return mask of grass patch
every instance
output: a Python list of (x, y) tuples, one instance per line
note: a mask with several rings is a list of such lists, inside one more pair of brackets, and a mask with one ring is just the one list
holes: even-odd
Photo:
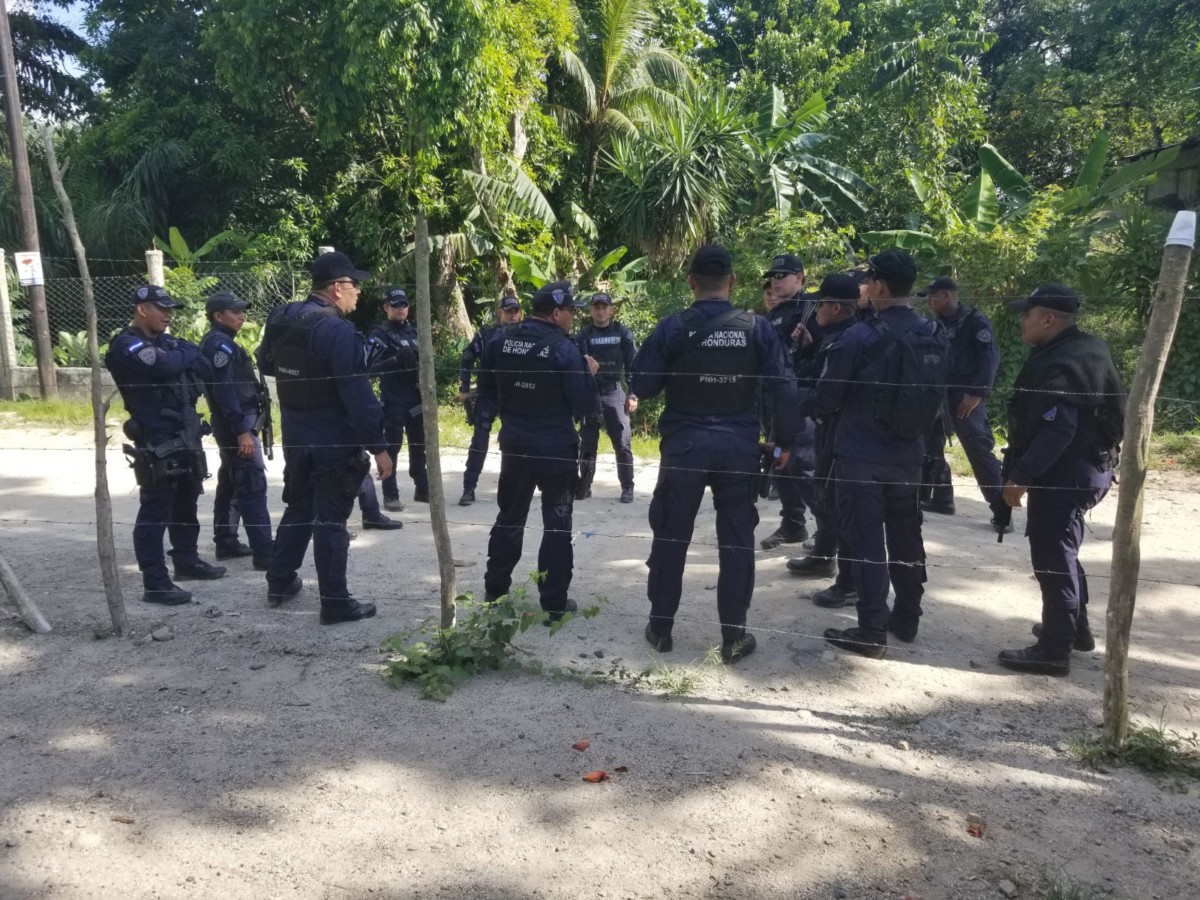
[(924, 716), (902, 706), (887, 707), (883, 712), (883, 718), (893, 727), (905, 729), (915, 728), (923, 721)]
[(1191, 473), (1200, 473), (1200, 434), (1189, 432), (1187, 433), (1169, 433), (1155, 434), (1151, 445), (1150, 464), (1151, 468), (1173, 471), (1183, 471)]
[(1156, 776), (1200, 778), (1200, 740), (1195, 733), (1189, 736), (1167, 729), (1160, 718), (1158, 725), (1144, 725), (1131, 731), (1123, 746), (1113, 748), (1099, 739), (1086, 736), (1075, 738), (1068, 742), (1071, 752), (1086, 765), (1098, 769), (1108, 765), (1129, 765)]
[[(29, 399), (30, 400), (0, 401), (0, 422), (62, 429), (82, 429), (91, 427), (93, 420), (91, 402), (71, 400), (51, 400)], [(117, 426), (124, 420), (124, 408), (118, 395), (112, 399), (106, 421)]]
[(1043, 873), (1042, 882), (1037, 895), (1042, 900), (1095, 900), (1099, 896), (1093, 888), (1078, 881), (1070, 876), (1060, 872), (1055, 874)]

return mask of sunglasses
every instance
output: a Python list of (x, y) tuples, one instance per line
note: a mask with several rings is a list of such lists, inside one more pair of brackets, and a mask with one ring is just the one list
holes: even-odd
[(770, 273), (769, 278), (772, 280), (782, 280), (793, 275), (801, 274), (803, 273), (783, 272)]

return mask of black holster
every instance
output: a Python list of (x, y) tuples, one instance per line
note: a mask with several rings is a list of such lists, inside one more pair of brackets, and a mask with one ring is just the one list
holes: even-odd
[(342, 491), (346, 499), (355, 499), (360, 492), (363, 480), (370, 471), (370, 457), (363, 451), (350, 460), (346, 471), (341, 478)]

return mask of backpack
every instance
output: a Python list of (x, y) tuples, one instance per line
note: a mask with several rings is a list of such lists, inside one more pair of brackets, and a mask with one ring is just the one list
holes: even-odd
[(876, 358), (882, 357), (885, 363), (882, 381), (876, 387), (875, 418), (883, 424), (897, 437), (904, 440), (915, 440), (928, 434), (944, 404), (949, 362), (949, 338), (939, 323), (932, 335), (914, 333), (914, 328), (930, 321), (919, 318), (899, 330), (892, 330), (884, 321), (876, 319), (870, 323), (882, 339), (872, 348)]

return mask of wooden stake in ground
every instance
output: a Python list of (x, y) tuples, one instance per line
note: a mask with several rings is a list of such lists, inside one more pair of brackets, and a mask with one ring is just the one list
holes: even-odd
[(417, 315), (419, 346), (419, 376), (422, 404), (432, 530), (438, 561), (440, 580), (441, 624), (445, 629), (455, 624), (457, 588), (456, 575), (446, 513), (446, 500), (441, 468), (438, 410), (434, 351), (432, 336), (431, 298), (429, 272), (430, 247), (427, 217), (418, 206), (416, 217), (414, 256), (416, 272)]
[(91, 359), (91, 397), (93, 412), (95, 455), (95, 492), (97, 548), (102, 578), (114, 633), (121, 637), (128, 633), (128, 623), (116, 559), (111, 502), (107, 480), (106, 457), (107, 434), (106, 429), (107, 405), (103, 399), (95, 301), (85, 249), (78, 232), (71, 202), (63, 183), (63, 176), (69, 164), (69, 160), (59, 169), (53, 144), (53, 130), (47, 125), (42, 133), (52, 182), (60, 203), (64, 223), (73, 245), (82, 281), (89, 352)]
[(1179, 317), (1196, 229), (1196, 213), (1180, 212), (1176, 217), (1165, 246), (1152, 313), (1127, 402), (1120, 471), (1120, 488), (1113, 539), (1110, 591), (1107, 612), (1104, 712), (1104, 740), (1112, 747), (1120, 746), (1128, 734), (1128, 649), (1140, 567), (1140, 536), (1150, 441), (1153, 428), (1155, 401)]
[(0, 556), (0, 585), (13, 603), (26, 626), (32, 631), (39, 634), (46, 634), (51, 632), (51, 626), (24, 590), (16, 575), (4, 559)]

